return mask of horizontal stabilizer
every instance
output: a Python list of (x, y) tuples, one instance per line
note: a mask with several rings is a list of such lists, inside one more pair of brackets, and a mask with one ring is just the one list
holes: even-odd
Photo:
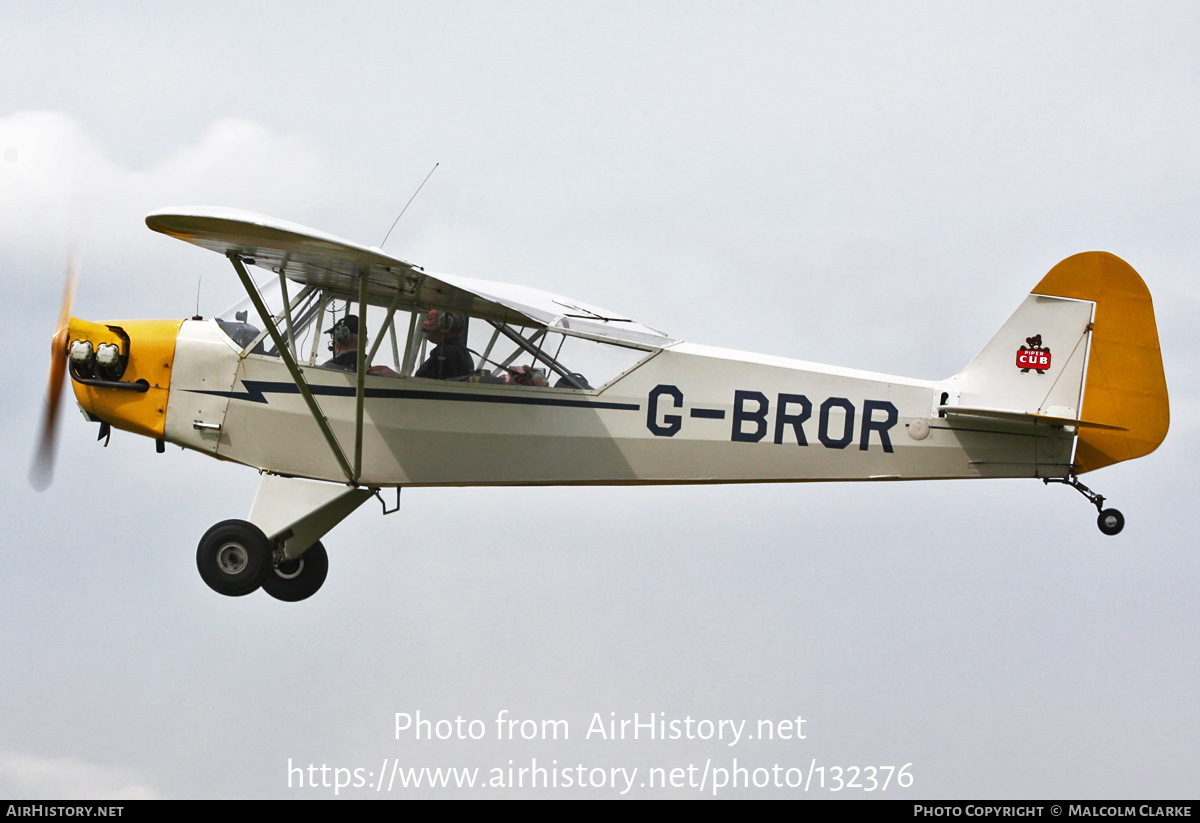
[(1101, 429), (1115, 431), (1128, 431), (1124, 427), (1092, 421), (1052, 415), (1033, 413), (1016, 410), (942, 405), (938, 407), (938, 412), (948, 417), (961, 416), (995, 420), (1012, 423), (1024, 423)]

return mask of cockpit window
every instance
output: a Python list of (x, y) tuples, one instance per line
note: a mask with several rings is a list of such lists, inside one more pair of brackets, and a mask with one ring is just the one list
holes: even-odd
[[(399, 378), (418, 378), (517, 386), (593, 391), (604, 387), (653, 354), (649, 351), (608, 341), (597, 341), (536, 327), (519, 327), (478, 317), (459, 317), (464, 330), (453, 335), (453, 345), (442, 345), (442, 335), (423, 333), (429, 311), (389, 310), (387, 306), (368, 305), (365, 324), (360, 322), (358, 304), (332, 295), (322, 289), (266, 277), (258, 289), (286, 346), (299, 364), (352, 371), (357, 367), (357, 345), (365, 346), (367, 365), (372, 375)], [(278, 347), (247, 297), (220, 315), (215, 322), (245, 354), (279, 358)]]

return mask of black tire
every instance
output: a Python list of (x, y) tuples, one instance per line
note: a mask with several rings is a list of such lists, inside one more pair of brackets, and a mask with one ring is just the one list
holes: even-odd
[(1100, 512), (1097, 523), (1100, 531), (1107, 535), (1116, 535), (1123, 529), (1125, 521), (1123, 515), (1117, 509), (1106, 509)]
[(271, 552), (268, 540), (261, 530), (253, 524), (242, 520), (227, 520), (213, 526), (203, 536), (197, 549), (197, 567), (202, 578), (209, 587), (220, 594), (233, 597), (244, 596), (258, 589), (271, 565)]
[(262, 582), (262, 588), (267, 594), (281, 601), (294, 602), (303, 600), (313, 595), (320, 589), (326, 578), (328, 570), (328, 561), (327, 552), (321, 542), (317, 541), (298, 558), (268, 568)]

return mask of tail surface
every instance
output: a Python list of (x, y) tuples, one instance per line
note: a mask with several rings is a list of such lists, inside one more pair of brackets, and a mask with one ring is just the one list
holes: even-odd
[(1080, 473), (1149, 454), (1161, 444), (1169, 429), (1169, 402), (1151, 296), (1143, 280), (1128, 263), (1106, 252), (1086, 252), (1070, 257), (1053, 268), (1034, 289), (1032, 293), (1094, 302), (1095, 310), (1081, 417), (1123, 428), (1123, 430), (1081, 428), (1076, 451), (1076, 471)]
[(1151, 298), (1148, 289), (1136, 271), (1117, 256), (1103, 252), (1085, 252), (1062, 261), (1046, 275), (1006, 323), (962, 372), (952, 379), (939, 407), (941, 414), (1074, 426), (1079, 431), (1073, 469), (1078, 474), (1150, 453), (1164, 440), (1169, 424), (1169, 404)]

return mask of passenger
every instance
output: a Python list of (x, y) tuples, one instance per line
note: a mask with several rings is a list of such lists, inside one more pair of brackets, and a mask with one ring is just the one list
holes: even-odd
[(463, 336), (466, 329), (466, 319), (461, 315), (435, 310), (429, 311), (421, 330), (431, 342), (437, 344), (432, 350), (428, 358), (415, 373), (415, 377), (439, 379), (453, 379), (469, 376), (474, 370), (474, 362), (464, 344)]
[(512, 383), (516, 385), (537, 386), (545, 387), (550, 385), (545, 378), (545, 369), (522, 365), (509, 369), (510, 378)]

